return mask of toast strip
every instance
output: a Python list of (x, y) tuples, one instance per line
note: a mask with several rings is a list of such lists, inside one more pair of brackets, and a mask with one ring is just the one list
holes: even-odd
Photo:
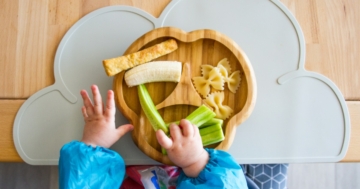
[(176, 41), (174, 39), (170, 39), (163, 42), (147, 48), (137, 52), (111, 59), (103, 60), (103, 65), (108, 76), (112, 76), (124, 70), (126, 70), (136, 66), (150, 61), (164, 55), (168, 54), (172, 52), (178, 48)]

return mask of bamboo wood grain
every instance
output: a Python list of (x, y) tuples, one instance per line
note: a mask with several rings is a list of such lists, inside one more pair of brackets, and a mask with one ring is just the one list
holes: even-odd
[(13, 131), (13, 123), (17, 112), (20, 107), (24, 102), (24, 100), (0, 100), (0, 131), (1, 135), (0, 140), (0, 161), (9, 162), (21, 162), (22, 160), (18, 154), (15, 148), (12, 135)]
[(162, 109), (162, 108), (174, 105), (185, 104), (194, 106), (198, 107), (202, 104), (202, 100), (200, 96), (196, 91), (196, 90), (192, 84), (191, 79), (191, 75), (190, 64), (188, 63), (184, 63), (183, 65), (182, 74), (179, 82), (176, 86), (174, 90), (172, 92), (165, 100), (158, 104), (156, 106), (157, 109)]
[[(257, 88), (255, 77), (251, 64), (246, 55), (236, 43), (226, 36), (218, 32), (211, 30), (199, 30), (188, 33), (177, 28), (167, 27), (153, 30), (143, 35), (130, 46), (124, 54), (129, 54), (140, 50), (161, 42), (169, 38), (174, 38), (178, 44), (178, 49), (170, 54), (161, 57), (156, 60), (164, 60), (179, 61), (190, 66), (184, 66), (184, 71), (183, 76), (192, 77), (201, 76), (200, 67), (207, 64), (216, 66), (219, 61), (224, 58), (228, 58), (231, 66), (232, 70), (240, 70), (242, 79), (240, 87), (234, 95), (225, 86), (225, 100), (224, 104), (229, 106), (235, 111), (229, 119), (224, 121), (223, 130), (224, 130), (225, 140), (216, 145), (211, 146), (220, 149), (227, 150), (231, 145), (236, 131), (236, 127), (249, 117), (255, 105)], [(161, 151), (161, 147), (158, 143), (154, 132), (143, 112), (139, 101), (134, 101), (134, 96), (138, 96), (134, 86), (130, 88), (124, 83), (123, 73), (114, 78), (114, 89), (117, 105), (121, 111), (135, 126), (132, 136), (133, 140), (142, 151), (150, 157), (165, 164), (172, 164), (167, 156), (162, 155)], [(189, 90), (192, 86), (191, 79), (182, 77), (182, 81), (178, 84), (163, 82), (159, 82), (146, 84), (148, 88), (154, 104), (159, 104), (161, 114), (165, 122), (170, 122), (180, 120), (190, 114), (195, 109), (194, 104), (202, 104), (202, 100), (199, 95), (195, 90)], [(196, 101), (191, 104), (188, 97), (199, 97), (191, 99)], [(191, 82), (183, 86), (184, 81)], [(172, 88), (168, 94), (166, 88)], [(174, 94), (178, 92), (182, 94)]]
[[(19, 106), (17, 99), (25, 99), (37, 91), (54, 83), (53, 62), (57, 47), (67, 30), (78, 20), (85, 15), (99, 8), (111, 5), (125, 5), (134, 6), (148, 12), (157, 18), (170, 0), (106, 0), (102, 1), (94, 0), (81, 1), (77, 0), (67, 0), (63, 1), (53, 0), (34, 1), (18, 0), (3, 0), (0, 4), (0, 22), (2, 26), (0, 33), (0, 101), (2, 114), (0, 114), (1, 119), (0, 130), (0, 161), (18, 161), (19, 159), (14, 148), (11, 134), (13, 119)], [(348, 0), (339, 1), (335, 0), (322, 1), (318, 0), (279, 0), (288, 7), (298, 20), (303, 30), (307, 46), (306, 59), (306, 69), (320, 73), (330, 78), (341, 90), (346, 100), (360, 100), (360, 75), (359, 53), (360, 45), (360, 24), (360, 1)], [(360, 146), (359, 109), (353, 104), (358, 102), (349, 101), (348, 104), (351, 115), (352, 130), (349, 151), (344, 161), (355, 161), (360, 162)], [(5, 99), (13, 99), (4, 104)], [(169, 86), (167, 90), (173, 90)]]
[(351, 122), (351, 130), (350, 143), (347, 154), (346, 155), (342, 161), (345, 162), (360, 162), (360, 102), (358, 101), (348, 101), (347, 104), (349, 110)]
[(360, 50), (360, 1), (348, 0), (341, 1), (331, 0), (324, 1), (322, 0), (303, 0), (299, 1), (293, 0), (280, 0), (287, 6), (297, 19), (303, 31), (306, 43), (306, 69), (323, 74), (334, 82), (342, 92), (346, 100), (360, 100)]

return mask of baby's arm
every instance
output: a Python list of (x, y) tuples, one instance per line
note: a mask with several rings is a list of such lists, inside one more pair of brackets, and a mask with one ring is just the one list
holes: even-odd
[(232, 188), (247, 189), (247, 186), (244, 174), (240, 166), (230, 154), (224, 151), (211, 149), (204, 149), (202, 143), (198, 128), (186, 120), (181, 120), (179, 126), (172, 124), (170, 127), (170, 132), (171, 138), (166, 136), (163, 131), (159, 130), (156, 133), (157, 138), (161, 146), (163, 146), (167, 151), (169, 157), (172, 162), (183, 169), (183, 173), (178, 177), (177, 188), (181, 189), (196, 188)]
[(83, 104), (82, 111), (85, 123), (82, 139), (81, 141), (73, 141), (64, 145), (60, 151), (59, 168), (59, 184), (61, 189), (66, 188), (118, 188), (124, 179), (125, 171), (125, 163), (121, 156), (115, 151), (108, 149), (111, 146), (124, 135), (124, 134), (133, 129), (133, 125), (128, 124), (115, 128), (115, 114), (114, 95), (112, 90), (108, 91), (107, 96), (107, 101), (104, 107), (97, 85), (91, 86), (94, 103), (92, 103), (85, 89), (80, 92), (83, 99)]

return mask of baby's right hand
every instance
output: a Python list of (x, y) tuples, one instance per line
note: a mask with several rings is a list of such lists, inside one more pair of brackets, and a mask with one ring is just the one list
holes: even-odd
[(192, 124), (187, 120), (184, 119), (180, 121), (179, 126), (175, 124), (170, 124), (170, 132), (171, 138), (165, 135), (163, 131), (159, 129), (156, 133), (157, 141), (158, 139), (159, 144), (167, 150), (168, 156), (173, 163), (182, 168), (185, 174), (189, 177), (197, 177), (200, 172), (204, 169), (209, 159), (209, 155), (207, 151), (203, 148), (200, 134), (198, 128)]

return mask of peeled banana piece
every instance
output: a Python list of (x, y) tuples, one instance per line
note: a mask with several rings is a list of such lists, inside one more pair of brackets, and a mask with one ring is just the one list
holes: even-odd
[(124, 76), (126, 84), (130, 87), (135, 86), (146, 83), (155, 82), (179, 82), (181, 77), (182, 67), (182, 63), (177, 61), (152, 61), (154, 62), (149, 62), (135, 67), (127, 71)]

